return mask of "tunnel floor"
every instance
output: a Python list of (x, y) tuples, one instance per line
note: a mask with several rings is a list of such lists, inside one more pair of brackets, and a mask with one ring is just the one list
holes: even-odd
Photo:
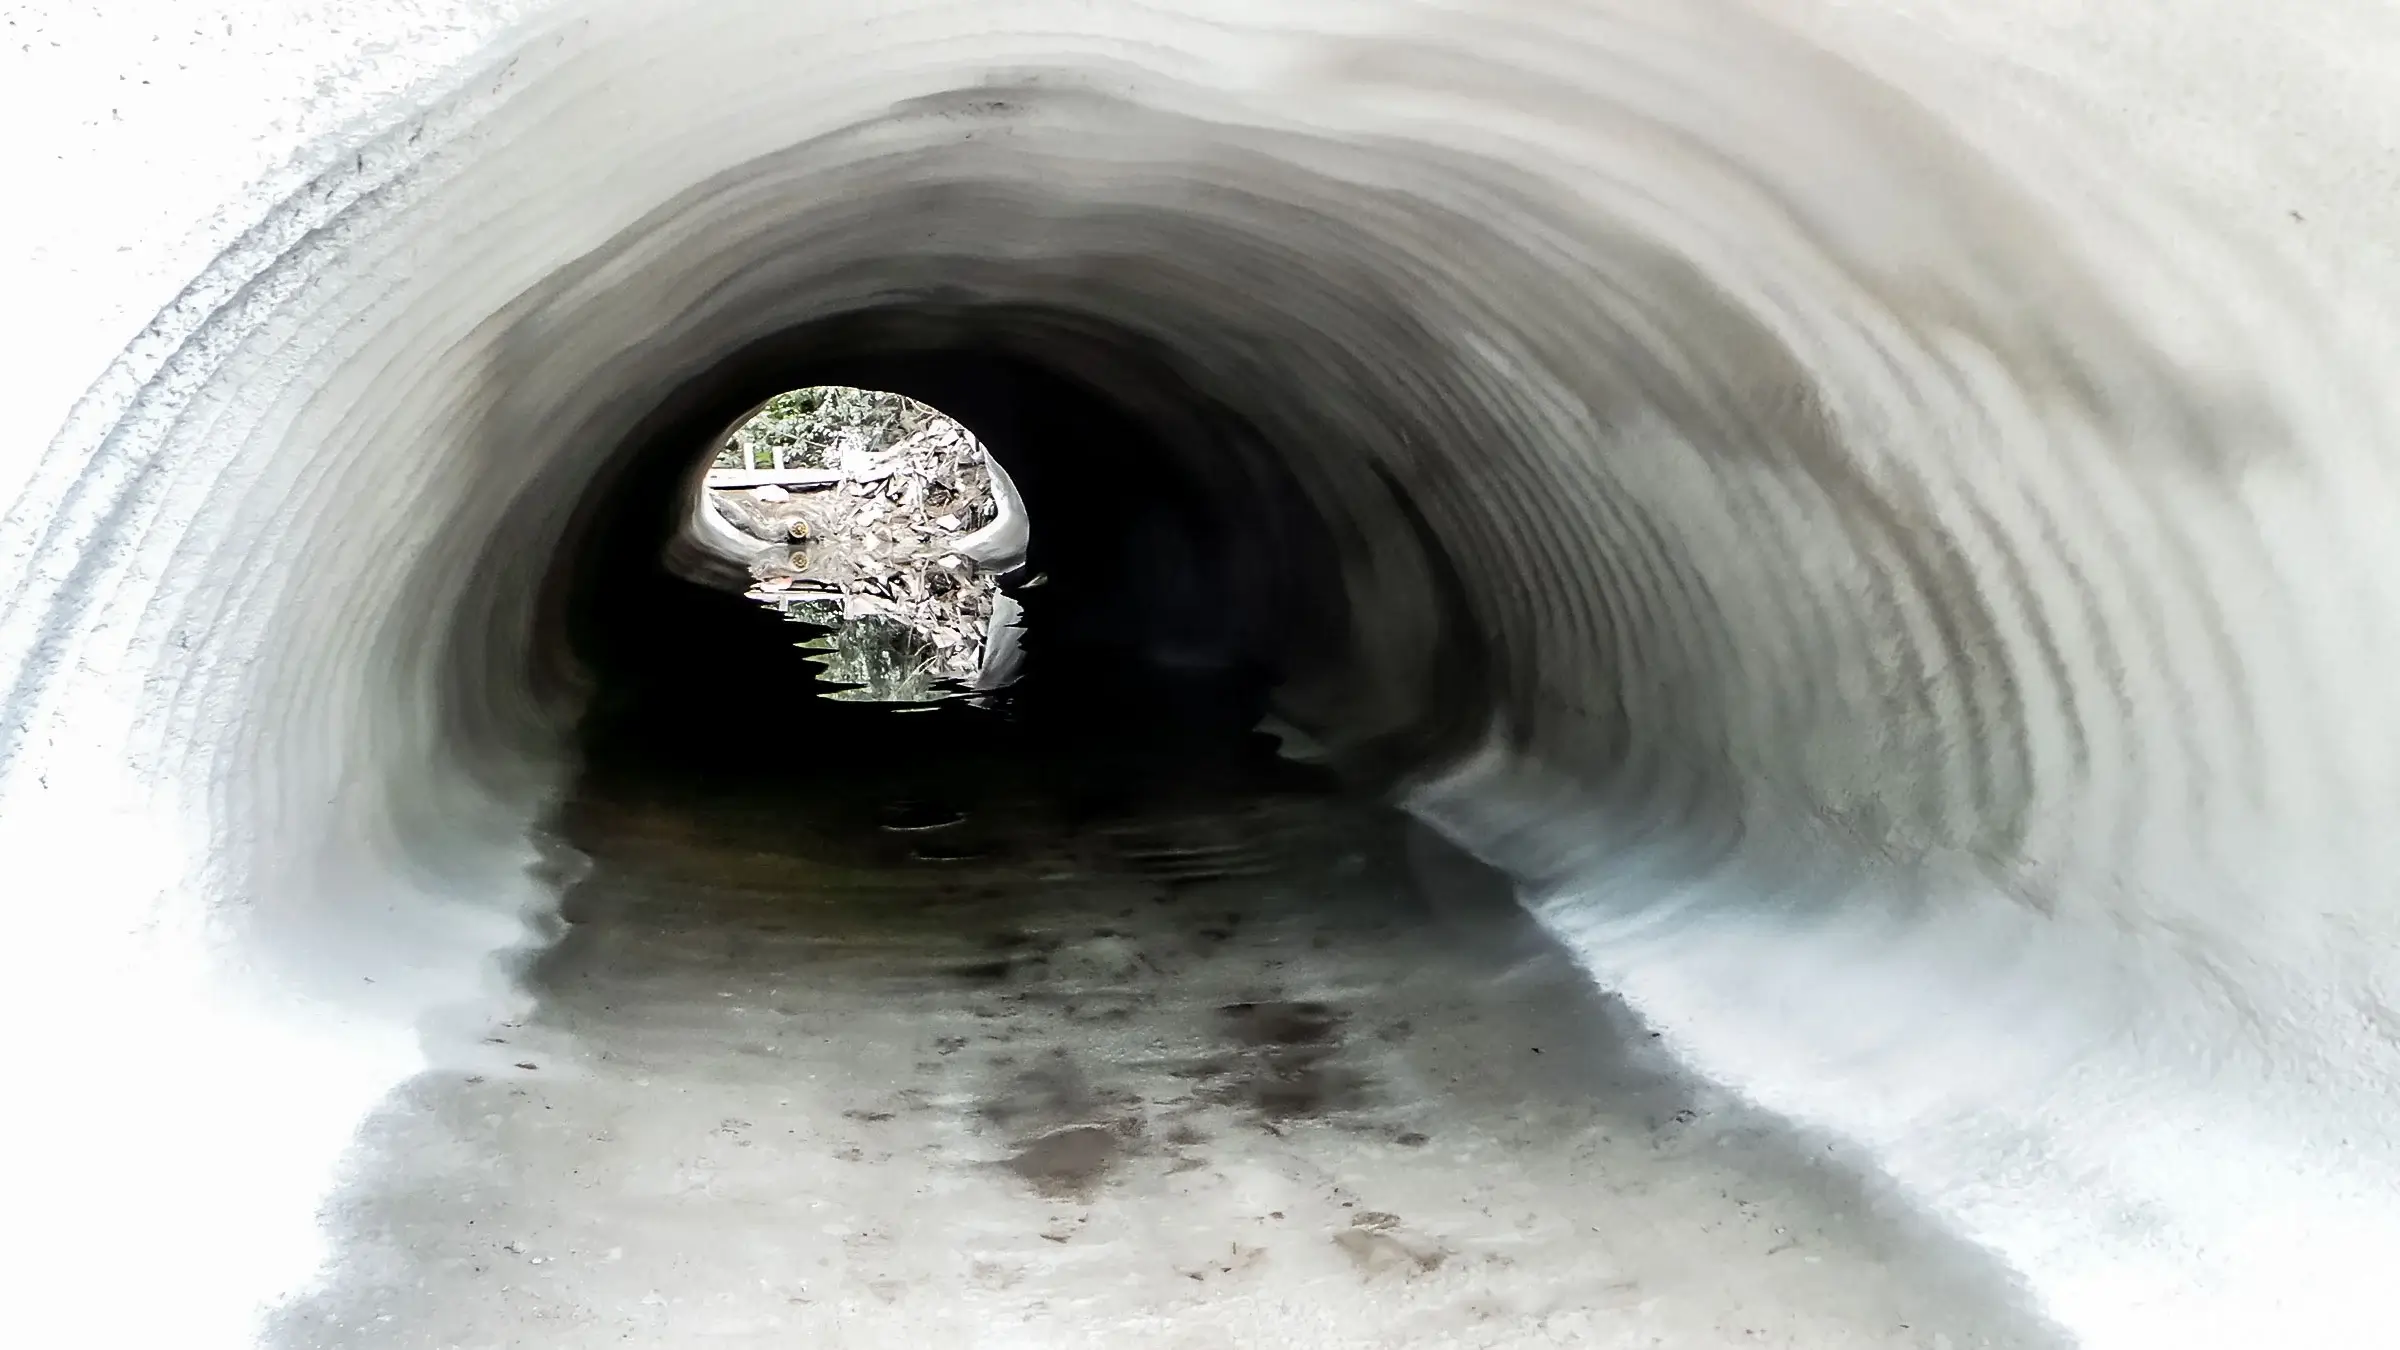
[(1591, 988), (1488, 873), (1393, 814), (1274, 758), (1263, 735), (1203, 755), (1095, 745), (1041, 754), (988, 713), (951, 704), (926, 712), (854, 711), (892, 750), (813, 772), (764, 760), (744, 774), (594, 763), (558, 826), (593, 862), (565, 900), (569, 934), (533, 971), (540, 1011), (398, 1091), (361, 1137), (327, 1218), (335, 1259), (323, 1286), (275, 1316), (275, 1347), (780, 1346), (2032, 1346), (2060, 1343), (1996, 1267), (1888, 1203), (1843, 1156), (1681, 1078), (1627, 1012)]

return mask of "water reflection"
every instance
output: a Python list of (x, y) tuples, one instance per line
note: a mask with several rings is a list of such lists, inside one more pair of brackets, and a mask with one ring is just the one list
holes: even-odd
[(956, 696), (961, 690), (951, 672), (958, 654), (943, 652), (924, 634), (891, 618), (871, 615), (845, 619), (837, 603), (793, 604), (785, 613), (796, 621), (825, 627), (823, 635), (799, 643), (819, 669), (818, 682), (836, 687), (819, 696), (840, 701), (899, 703), (930, 703)]

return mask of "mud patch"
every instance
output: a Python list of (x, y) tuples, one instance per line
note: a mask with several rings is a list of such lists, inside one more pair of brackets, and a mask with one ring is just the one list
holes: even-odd
[(1270, 1122), (1329, 1115), (1359, 1109), (1367, 1103), (1367, 1079), (1356, 1071), (1329, 1062), (1330, 1052), (1319, 1047), (1268, 1054), (1256, 1070), (1226, 1085), (1218, 1099), (1224, 1103), (1245, 1106)]
[(1085, 1199), (1121, 1163), (1139, 1137), (1138, 1122), (1122, 1120), (1108, 1125), (1072, 1125), (1023, 1140), (1002, 1166), (1033, 1185), (1037, 1192), (1049, 1198)]
[(1110, 1106), (1065, 1050), (1055, 1050), (1038, 1063), (1011, 1075), (985, 1096), (976, 1112), (982, 1119), (1000, 1128), (1020, 1132), (1035, 1132), (1089, 1121)]
[(1234, 1040), (1251, 1047), (1280, 1047), (1317, 1045), (1332, 1041), (1343, 1016), (1326, 1004), (1318, 1002), (1277, 1002), (1234, 1003), (1219, 1009)]
[(1038, 1193), (1048, 1198), (1085, 1199), (1143, 1145), (1146, 1130), (1137, 1095), (1095, 1087), (1064, 1050), (1057, 1050), (1034, 1066), (1009, 1076), (976, 1108), (978, 1117), (1011, 1135), (1013, 1152), (999, 1165), (1033, 1185)]
[(1269, 1125), (1300, 1118), (1326, 1116), (1356, 1110), (1368, 1104), (1368, 1076), (1341, 1062), (1340, 1030), (1347, 1018), (1341, 1011), (1319, 1002), (1261, 1001), (1224, 1005), (1219, 1011), (1231, 1049), (1172, 1070), (1177, 1077), (1198, 1081), (1197, 1099), (1249, 1111)]

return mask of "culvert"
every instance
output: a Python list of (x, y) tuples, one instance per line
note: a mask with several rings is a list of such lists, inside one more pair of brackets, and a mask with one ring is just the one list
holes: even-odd
[[(1203, 1345), (1229, 1308), (1312, 1342), (1685, 1342), (2372, 1344), (2395, 1234), (2390, 601), (2389, 212), (2372, 187), (2395, 35), (2381, 16), (2226, 8), (2190, 25), (2063, 5), (2001, 18), (1826, 6), (1033, 5), (981, 4), (543, 8), (330, 147), (94, 383), (55, 438), (11, 447), (0, 832), (24, 922), (7, 977), (23, 1075), (54, 1089), (16, 1119), (32, 1322), (54, 1342), (242, 1343), (264, 1301), (285, 1344), (409, 1344), (408, 1336), (763, 1340), (816, 1329), (1035, 1345), (1123, 1335)], [(1451, 846), (1369, 818), (1274, 908), (1190, 930), (1236, 953), (1224, 988), (1187, 978), (1186, 1022), (1082, 1003), (1015, 1050), (928, 1036), (934, 989), (971, 1019), (1039, 953), (1104, 992), (1147, 950), (1114, 910), (1078, 910), (1072, 948), (1027, 925), (811, 1035), (868, 1057), (790, 1072), (853, 1077), (979, 1055), (954, 1094), (781, 1106), (924, 1133), (809, 1153), (912, 1185), (905, 1228), (806, 1211), (853, 1194), (829, 1172), (741, 1192), (723, 1159), (771, 1147), (765, 1118), (725, 1115), (708, 1142), (646, 1135), (637, 1095), (614, 1124), (675, 1165), (618, 1182), (643, 1206), (759, 1206), (826, 1239), (825, 1269), (767, 1289), (613, 1278), (606, 1234), (422, 1246), (508, 1209), (513, 1111), (604, 1108), (517, 1074), (608, 1085), (606, 1028), (560, 983), (613, 933), (604, 901), (710, 887), (692, 953), (772, 949), (761, 878), (833, 877), (875, 896), (885, 833), (761, 823), (705, 789), (736, 769), (720, 732), (659, 717), (689, 674), (778, 645), (657, 572), (681, 478), (741, 407), (809, 381), (876, 384), (941, 405), (994, 447), (1044, 526), (1037, 622), (1060, 692), (942, 782), (1040, 783), (981, 809), (1054, 853), (1014, 861), (1166, 894), (1237, 880), (1318, 790), (1236, 782), (1245, 805), (1107, 820), (1106, 772), (1161, 705), (1220, 729), (1269, 711), (1321, 746), (1347, 787), (1402, 802)], [(1511, 907), (1345, 911), (1378, 876), (1442, 898), (1489, 880), (1450, 845), (1515, 878), (1541, 933), (1518, 934)], [(924, 928), (956, 937), (1012, 893), (963, 845)], [(400, 1300), (440, 1270), (530, 1292), (453, 1327)], [(1118, 1025), (1190, 1101), (1188, 1122), (1086, 1062)], [(1084, 1239), (1121, 1175), (1195, 1223)], [(1538, 1023), (1578, 1048), (1568, 1069), (1496, 1069), (1492, 1037)], [(677, 1239), (714, 1270), (775, 1263), (696, 1224)], [(1111, 1320), (1022, 1319), (1122, 1277)], [(1331, 1198), (1397, 1177), (1482, 1180), (1462, 1194)], [(1386, 986), (1452, 1019), (1423, 1059), (1410, 1017)], [(1809, 1244), (1731, 1239), (1760, 1203)], [(946, 1187), (1007, 1188), (1011, 1229)], [(1291, 1138), (1324, 1183), (1299, 1208)], [(1637, 1022), (1541, 963), (1565, 958)], [(1294, 942), (1325, 964), (1268, 980)]]

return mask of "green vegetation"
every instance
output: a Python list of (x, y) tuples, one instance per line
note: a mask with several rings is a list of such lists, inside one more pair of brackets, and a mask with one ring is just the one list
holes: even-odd
[(769, 400), (727, 440), (715, 460), (716, 467), (735, 469), (834, 468), (844, 450), (869, 452), (891, 446), (923, 429), (939, 416), (930, 408), (897, 394), (839, 386), (822, 386), (789, 391)]

